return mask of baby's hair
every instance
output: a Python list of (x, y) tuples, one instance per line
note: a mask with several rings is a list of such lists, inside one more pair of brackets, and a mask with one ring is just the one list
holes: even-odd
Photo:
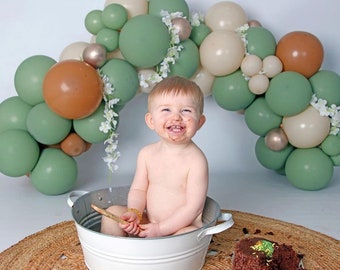
[(168, 77), (164, 79), (154, 86), (148, 97), (148, 109), (150, 109), (150, 105), (155, 97), (161, 95), (167, 95), (169, 94), (177, 96), (178, 95), (182, 95), (189, 96), (193, 98), (197, 104), (200, 114), (202, 114), (204, 109), (204, 97), (203, 93), (198, 85), (194, 82), (188, 79), (178, 76), (171, 76), (173, 77)]

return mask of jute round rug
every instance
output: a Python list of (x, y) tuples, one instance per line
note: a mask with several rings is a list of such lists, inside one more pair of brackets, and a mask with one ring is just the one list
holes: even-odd
[[(213, 236), (208, 252), (203, 270), (222, 270), (231, 269), (231, 263), (232, 255), (235, 243), (240, 239), (245, 237), (258, 236), (281, 243), (285, 243), (292, 246), (297, 253), (303, 255), (303, 259), (304, 267), (309, 270), (332, 270), (339, 269), (340, 265), (340, 241), (304, 227), (281, 221), (253, 214), (229, 210), (222, 210), (233, 214), (233, 218), (235, 222), (234, 226), (228, 230)], [(86, 270), (87, 268), (84, 262), (81, 246), (79, 242), (75, 226), (73, 221), (65, 221), (52, 226), (25, 238), (0, 254), (0, 269), (27, 269), (31, 270), (36, 269), (42, 270), (46, 269), (81, 270)]]

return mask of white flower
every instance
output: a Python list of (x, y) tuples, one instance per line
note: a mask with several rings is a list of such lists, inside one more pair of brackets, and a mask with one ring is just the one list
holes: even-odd
[(331, 104), (331, 106), (327, 106), (327, 101), (317, 97), (314, 93), (313, 95), (310, 104), (316, 109), (318, 110), (321, 116), (328, 116), (330, 119), (331, 126), (329, 134), (336, 135), (339, 133), (340, 129), (340, 106), (336, 106), (335, 104)]
[(193, 26), (198, 27), (203, 21), (204, 23), (204, 15), (201, 13), (199, 13), (195, 12), (197, 13), (192, 13), (190, 19), (190, 24)]
[(118, 165), (115, 164), (120, 156), (120, 152), (118, 150), (118, 135), (116, 132), (118, 114), (115, 110), (115, 105), (119, 102), (118, 98), (114, 97), (114, 92), (115, 90), (107, 75), (99, 73), (101, 77), (104, 84), (103, 99), (105, 101), (104, 114), (105, 121), (100, 124), (99, 130), (104, 133), (108, 134), (108, 138), (103, 142), (106, 146), (105, 150), (106, 156), (102, 158), (107, 165), (110, 171), (112, 172), (118, 169)]

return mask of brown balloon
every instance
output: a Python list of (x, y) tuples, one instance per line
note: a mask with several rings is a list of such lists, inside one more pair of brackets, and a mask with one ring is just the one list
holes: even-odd
[(68, 155), (73, 156), (77, 156), (81, 154), (86, 151), (86, 142), (76, 133), (70, 133), (61, 143), (60, 142), (61, 150)]
[(102, 100), (103, 83), (96, 69), (83, 61), (73, 60), (65, 60), (54, 65), (47, 73), (43, 82), (43, 95), (46, 103), (52, 111), (61, 116), (68, 119), (77, 119), (84, 118), (92, 114), (99, 106)]
[(271, 130), (270, 130), (265, 137), (265, 143), (268, 148), (274, 151), (280, 151), (285, 148), (288, 144), (288, 139), (284, 131), (280, 128), (275, 128)]
[(294, 71), (299, 73), (303, 75), (307, 78), (309, 78), (319, 70), (322, 64), (324, 55), (323, 47), (321, 43), (317, 37), (310, 33), (301, 31), (295, 31), (287, 34), (280, 39), (277, 45), (276, 50), (276, 55), (282, 62), (284, 71)]

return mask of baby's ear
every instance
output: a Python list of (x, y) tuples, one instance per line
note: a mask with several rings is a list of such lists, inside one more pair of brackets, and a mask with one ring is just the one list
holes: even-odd
[(152, 130), (154, 130), (154, 126), (153, 119), (151, 113), (150, 114), (149, 112), (145, 114), (145, 121), (148, 127)]
[(202, 114), (199, 119), (199, 124), (198, 129), (200, 129), (206, 121), (206, 119), (205, 115)]

